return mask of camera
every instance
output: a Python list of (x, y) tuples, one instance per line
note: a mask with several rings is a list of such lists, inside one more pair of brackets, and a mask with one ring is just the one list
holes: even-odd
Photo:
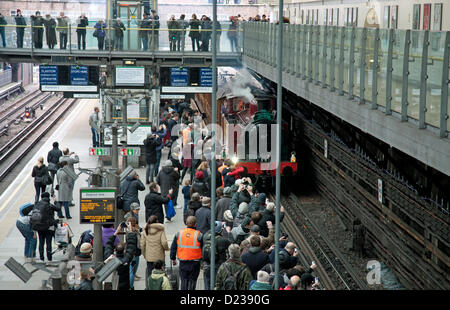
[(288, 238), (288, 234), (284, 232), (282, 232), (281, 234), (281, 238), (282, 237), (287, 239)]
[(126, 228), (127, 226), (125, 222), (124, 221), (120, 223), (120, 227), (122, 228)]

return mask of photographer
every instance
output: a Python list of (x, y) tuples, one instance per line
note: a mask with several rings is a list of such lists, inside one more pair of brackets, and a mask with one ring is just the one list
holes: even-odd
[[(126, 234), (126, 245), (121, 242), (114, 247), (114, 242), (117, 235), (125, 233), (125, 228), (123, 225), (119, 225), (114, 235), (110, 236), (106, 244), (104, 253), (104, 257), (107, 257), (104, 262), (105, 264), (109, 262), (112, 258), (117, 258), (123, 263), (115, 270), (115, 275), (118, 276), (118, 283), (117, 290), (130, 290), (130, 265), (134, 257), (136, 251), (137, 243), (137, 234), (133, 233)], [(127, 226), (131, 226), (131, 222), (128, 222)], [(128, 228), (132, 231), (132, 226)]]
[(130, 211), (131, 203), (136, 202), (140, 204), (138, 196), (138, 191), (142, 191), (145, 190), (145, 185), (139, 180), (139, 176), (136, 171), (132, 171), (120, 185), (120, 190), (124, 200), (123, 207), (124, 212)]
[(238, 209), (241, 203), (244, 202), (248, 204), (251, 200), (251, 198), (253, 195), (253, 186), (251, 183), (251, 179), (249, 178), (243, 178), (242, 181), (239, 186), (237, 192), (233, 194), (230, 204), (230, 210), (232, 213), (233, 217), (236, 217)]
[(155, 168), (157, 161), (157, 147), (161, 145), (162, 141), (160, 137), (156, 134), (156, 126), (152, 126), (152, 133), (148, 133), (147, 137), (144, 141), (146, 164), (146, 184), (150, 184), (150, 182), (153, 182), (155, 173)]

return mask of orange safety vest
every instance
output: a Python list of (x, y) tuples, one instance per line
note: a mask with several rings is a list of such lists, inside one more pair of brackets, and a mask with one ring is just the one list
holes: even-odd
[(222, 176), (222, 172), (225, 168), (229, 168), (225, 165), (222, 165), (218, 170), (221, 175), (222, 184), (221, 187), (224, 188), (224, 177)]
[(190, 228), (185, 228), (179, 232), (177, 243), (177, 255), (180, 260), (198, 260), (202, 258), (202, 251), (198, 237), (201, 231)]

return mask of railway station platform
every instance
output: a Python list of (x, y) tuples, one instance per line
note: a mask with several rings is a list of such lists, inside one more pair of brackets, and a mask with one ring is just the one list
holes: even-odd
[[(16, 221), (19, 214), (19, 207), (25, 203), (34, 201), (35, 192), (31, 171), (39, 156), (44, 156), (45, 159), (54, 141), (59, 141), (60, 149), (67, 147), (79, 155), (80, 163), (75, 165), (76, 173), (78, 167), (85, 168), (95, 168), (97, 164), (97, 158), (89, 156), (88, 150), (91, 145), (91, 131), (88, 125), (88, 119), (95, 106), (101, 107), (97, 100), (82, 99), (51, 136), (40, 148), (16, 178), (0, 196), (0, 290), (36, 290), (41, 286), (42, 280), (48, 280), (50, 274), (41, 270), (37, 271), (27, 283), (23, 283), (17, 276), (3, 265), (11, 256), (21, 264), (25, 262), (23, 253), (25, 240), (16, 227)], [(74, 234), (72, 242), (75, 246), (82, 232), (88, 229), (94, 230), (93, 224), (80, 224), (79, 203), (79, 187), (87, 187), (87, 174), (81, 174), (77, 180), (73, 191), (75, 207), (70, 207), (71, 219), (64, 219), (70, 226)], [(176, 232), (184, 227), (182, 209), (175, 209), (177, 213), (171, 222), (165, 223), (165, 231), (170, 246)], [(135, 290), (141, 290), (145, 288), (145, 276), (146, 264), (145, 259), (141, 256), (137, 274), (142, 279), (135, 282)], [(147, 190), (139, 192), (139, 197), (141, 204), (139, 219), (140, 226), (145, 227), (145, 213), (144, 200), (149, 191), (147, 186)], [(142, 166), (135, 169), (143, 180), (145, 177), (145, 170)], [(198, 280), (197, 289), (203, 289), (202, 273)], [(57, 252), (53, 257), (53, 262), (61, 258), (62, 252)], [(178, 205), (183, 206), (183, 197), (179, 195)], [(166, 251), (166, 265), (169, 266), (169, 253)], [(34, 269), (31, 265), (27, 263), (26, 268), (30, 271)], [(163, 151), (162, 163), (167, 157), (167, 153)], [(53, 251), (58, 247), (53, 240)], [(52, 272), (55, 268), (49, 268)]]

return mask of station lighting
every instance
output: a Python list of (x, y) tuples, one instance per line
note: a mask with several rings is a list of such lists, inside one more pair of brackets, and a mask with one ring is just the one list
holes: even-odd
[(239, 161), (238, 157), (235, 155), (231, 158), (231, 160), (233, 163), (234, 164), (238, 163)]
[(133, 66), (137, 65), (136, 64), (136, 60), (134, 59), (124, 59), (123, 62), (124, 65)]

